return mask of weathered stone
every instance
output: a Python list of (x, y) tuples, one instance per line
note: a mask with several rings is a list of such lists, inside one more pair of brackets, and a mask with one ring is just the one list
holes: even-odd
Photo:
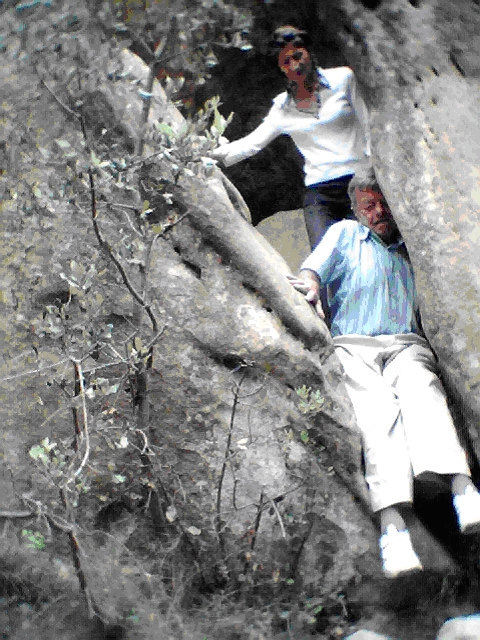
[[(171, 233), (174, 252), (167, 243), (161, 244), (155, 257), (152, 278), (152, 294), (164, 311), (169, 327), (161, 346), (162, 360), (168, 357), (170, 371), (186, 367), (197, 392), (207, 396), (197, 403), (218, 407), (213, 415), (221, 422), (213, 429), (218, 448), (228, 426), (232, 395), (217, 363), (222, 363), (233, 369), (251, 363), (251, 375), (245, 379), (246, 395), (266, 383), (260, 394), (261, 403), (250, 416), (250, 425), (244, 423), (243, 410), (239, 409), (235, 419), (235, 438), (240, 444), (236, 459), (240, 466), (234, 479), (227, 477), (225, 487), (228, 492), (235, 490), (237, 505), (247, 505), (258, 500), (261, 493), (267, 502), (289, 492), (290, 481), (286, 469), (297, 468), (299, 473), (316, 478), (311, 488), (322, 496), (320, 513), (338, 523), (343, 509), (348, 508), (348, 496), (337, 490), (335, 501), (330, 501), (330, 472), (357, 487), (355, 494), (362, 495), (364, 482), (358, 474), (359, 444), (350, 417), (339, 418), (343, 399), (338, 393), (342, 385), (336, 360), (327, 354), (320, 369), (315, 356), (284, 330), (274, 312), (263, 309), (257, 296), (242, 286), (243, 275), (217, 259), (210, 245), (203, 243), (198, 232), (184, 228), (183, 223)], [(325, 391), (325, 409), (308, 425), (289, 405), (290, 391), (282, 400), (281, 389), (284, 384), (293, 389), (305, 385)], [(325, 452), (320, 454), (321, 468), (326, 468), (327, 475), (314, 465), (303, 446), (281, 435), (286, 426), (297, 432), (305, 427), (313, 444), (317, 437)], [(209, 366), (214, 388), (201, 390), (206, 379), (200, 372)], [(358, 537), (355, 547), (359, 554), (365, 553), (370, 545), (362, 546)], [(240, 524), (230, 519), (227, 526), (238, 532)], [(199, 267), (200, 275), (195, 276), (185, 263)], [(283, 269), (270, 275), (283, 282)], [(265, 372), (270, 372), (271, 382), (262, 382)], [(188, 300), (188, 304), (179, 304), (179, 298)], [(177, 384), (172, 376), (170, 384), (175, 388)], [(279, 523), (272, 512), (272, 524)], [(307, 510), (316, 509), (315, 500)], [(170, 344), (182, 346), (172, 351)], [(376, 548), (376, 535), (371, 541)], [(258, 546), (268, 544), (268, 538)], [(216, 454), (219, 465), (222, 458)], [(251, 433), (256, 434), (253, 442)]]
[(219, 179), (212, 178), (206, 182), (192, 179), (180, 182), (184, 189), (183, 197), (190, 210), (190, 217), (195, 225), (201, 230), (203, 238), (213, 244), (224, 258), (230, 259), (239, 270), (243, 279), (260, 293), (266, 297), (267, 302), (279, 315), (285, 325), (309, 345), (323, 344), (330, 339), (325, 325), (299, 295), (292, 288), (285, 277), (289, 271), (288, 266), (278, 254), (263, 244), (262, 238), (234, 209)]
[(374, 158), (381, 184), (405, 238), (414, 266), (426, 333), (439, 358), (445, 380), (457, 410), (461, 414), (478, 457), (480, 450), (478, 427), (480, 412), (479, 384), (480, 346), (477, 338), (480, 297), (477, 215), (479, 199), (478, 168), (480, 159), (476, 141), (479, 137), (479, 89), (473, 68), (478, 65), (479, 55), (474, 43), (480, 22), (480, 13), (475, 3), (464, 1), (456, 3), (453, 16), (451, 3), (443, 0), (414, 3), (403, 0), (381, 5), (375, 13), (350, 0), (344, 0), (335, 6), (322, 4), (321, 12), (325, 20), (335, 21), (344, 26), (338, 33), (346, 54), (364, 86), (371, 110)]
[[(112, 69), (110, 81), (98, 86), (95, 91), (85, 93), (83, 111), (95, 135), (99, 136), (103, 133), (111, 143), (123, 138), (124, 143), (131, 152), (138, 152), (140, 139), (144, 133), (142, 125), (142, 113), (146, 99), (150, 101), (150, 109), (145, 127), (146, 131), (156, 122), (164, 122), (175, 130), (179, 129), (184, 120), (183, 116), (179, 112), (168, 100), (164, 90), (158, 80), (154, 80), (150, 98), (147, 93), (149, 72), (148, 66), (136, 55), (127, 49), (122, 49), (117, 59), (118, 67)], [(144, 149), (145, 156), (151, 153), (155, 150), (147, 145)], [(115, 82), (117, 75), (126, 80), (122, 82)], [(145, 96), (140, 99), (141, 94)]]
[[(194, 183), (196, 194), (189, 193), (190, 214), (155, 244), (148, 292), (164, 331), (155, 349), (152, 375), (150, 440), (164, 481), (194, 561), (203, 565), (205, 583), (214, 585), (222, 561), (239, 576), (239, 589), (250, 595), (259, 584), (266, 599), (276, 595), (290, 603), (298, 596), (336, 594), (347, 584), (369, 583), (371, 601), (381, 605), (386, 590), (378, 559), (377, 532), (364, 508), (367, 498), (360, 470), (360, 442), (342, 380), (342, 373), (325, 329), (299, 294), (291, 289), (283, 275), (291, 269), (238, 214), (218, 174)], [(15, 366), (35, 370), (49, 365), (48, 349), (60, 359), (62, 350), (53, 340), (36, 351), (25, 345), (25, 326), (34, 326), (43, 304), (54, 302), (66, 286), (58, 274), (66, 269), (73, 255), (77, 261), (88, 261), (94, 239), (85, 217), (68, 204), (47, 216), (32, 215), (25, 226), (17, 224), (0, 273), (5, 289), (5, 317), (2, 322), (2, 395), (7, 410), (2, 429), (2, 494), (13, 509), (20, 489), (29, 469), (28, 448), (43, 437), (68, 437), (70, 429), (64, 416), (72, 410), (55, 389), (45, 386), (45, 378), (17, 382)], [(101, 605), (111, 620), (120, 615), (132, 592), (137, 600), (140, 586), (128, 579), (130, 564), (121, 579), (122, 603), (107, 593), (109, 582), (117, 579), (115, 543), (103, 546), (91, 537), (91, 562), (100, 565), (103, 552), (112, 562), (112, 572), (96, 576), (97, 567), (90, 568), (92, 584), (105, 595)], [(102, 290), (105, 314), (117, 336), (129, 333), (133, 304), (116, 283)], [(65, 126), (68, 118), (55, 100), (42, 92), (42, 108), (52, 113), (50, 136), (59, 137), (67, 129), (74, 145), (79, 137)], [(296, 390), (303, 385), (321, 393), (325, 403), (317, 411), (301, 413)], [(112, 113), (115, 121), (127, 103), (135, 121), (143, 106), (135, 88), (129, 87)], [(47, 166), (44, 174), (29, 176), (26, 189), (39, 180), (41, 190), (59, 177)], [(216, 537), (224, 541), (225, 557), (212, 558)], [(116, 238), (117, 224), (102, 219), (105, 231)], [(4, 84), (9, 93), (26, 88), (11, 81)], [(185, 561), (187, 545), (178, 549), (178, 559)], [(14, 199), (4, 210), (14, 212)], [(32, 130), (40, 127), (38, 120), (31, 121)], [(8, 216), (2, 224), (15, 226)], [(25, 276), (25, 263), (33, 270)]]
[(303, 210), (295, 210), (291, 211), (281, 211), (260, 222), (256, 228), (282, 256), (290, 267), (292, 274), (298, 274), (302, 263), (311, 252), (310, 245), (307, 234), (303, 214)]
[[(191, 213), (155, 243), (148, 293), (164, 331), (155, 349), (151, 386), (151, 430), (149, 434), (166, 487), (182, 487), (170, 497), (191, 544), (188, 551), (204, 568), (202, 578), (214, 584), (221, 563), (241, 577), (246, 592), (261, 584), (262, 594), (290, 598), (331, 593), (363, 575), (379, 576), (376, 530), (364, 508), (366, 492), (360, 469), (360, 441), (327, 330), (302, 297), (287, 282), (288, 265), (235, 209), (219, 174), (194, 184), (197, 193), (190, 200)], [(44, 220), (36, 211), (25, 226), (16, 223), (14, 201), (5, 204), (5, 223), (16, 230), (8, 238), (0, 275), (6, 294), (2, 324), (2, 397), (8, 409), (3, 417), (1, 470), (3, 509), (20, 508), (18, 489), (32, 491), (29, 448), (47, 436), (52, 443), (71, 438), (71, 406), (45, 374), (15, 378), (18, 372), (43, 370), (54, 373), (52, 364), (65, 358), (60, 341), (43, 337), (31, 350), (29, 342), (42, 318), (44, 306), (65, 298), (65, 282), (59, 274), (69, 273), (71, 260), (88, 265), (95, 253), (89, 212), (66, 202)], [(132, 606), (128, 593), (140, 602), (135, 573), (119, 576), (114, 548), (89, 537), (89, 558), (83, 565), (105, 617), (114, 622)], [(130, 333), (133, 302), (114, 278), (100, 292), (103, 317), (108, 318), (114, 337)], [(111, 114), (113, 126), (125, 100), (133, 113), (140, 114), (142, 103), (136, 88), (113, 82), (109, 90), (123, 96)], [(42, 106), (50, 114), (54, 138), (60, 138), (70, 118), (52, 96), (44, 90)], [(320, 392), (325, 401), (316, 413), (302, 414), (296, 390), (304, 386)], [(115, 246), (122, 226), (98, 212), (103, 231)], [(92, 424), (91, 440), (93, 464), (101, 435)], [(31, 182), (46, 190), (50, 175), (40, 172)], [(224, 541), (225, 557), (211, 558), (219, 537)], [(59, 498), (50, 487), (42, 498), (50, 508)], [(119, 580), (120, 600), (108, 593), (107, 583)], [(69, 306), (70, 319), (84, 319), (75, 300)], [(79, 144), (80, 132), (69, 127), (71, 146)], [(109, 571), (98, 571), (104, 556), (111, 565)], [(139, 281), (135, 265), (129, 271), (133, 284)], [(33, 115), (31, 128), (38, 128), (42, 116)], [(91, 372), (101, 361), (84, 361)], [(181, 547), (177, 557), (185, 562), (185, 549)], [(71, 366), (65, 373), (67, 386), (71, 379)], [(5, 87), (14, 93), (13, 81)]]

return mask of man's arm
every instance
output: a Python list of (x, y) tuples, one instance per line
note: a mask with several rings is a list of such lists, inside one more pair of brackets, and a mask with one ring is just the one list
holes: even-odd
[(342, 277), (345, 270), (345, 261), (348, 248), (352, 241), (354, 229), (359, 226), (351, 220), (345, 220), (332, 225), (327, 231), (321, 241), (302, 265), (298, 278), (287, 276), (290, 282), (295, 289), (306, 295), (306, 299), (314, 306), (316, 311), (321, 318), (325, 318), (325, 314), (320, 301), (320, 291), (336, 279)]

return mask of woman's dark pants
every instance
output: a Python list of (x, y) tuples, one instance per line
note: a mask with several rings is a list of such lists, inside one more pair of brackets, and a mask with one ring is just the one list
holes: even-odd
[[(351, 208), (351, 204), (348, 194), (348, 185), (354, 175), (350, 174), (327, 182), (319, 183), (306, 187), (304, 198), (304, 217), (310, 243), (312, 250), (316, 247), (330, 226), (344, 219), (357, 220)], [(330, 326), (330, 317), (327, 302), (327, 292), (325, 288), (321, 292), (321, 302), (325, 313), (327, 325)]]
[(351, 208), (350, 200), (348, 194), (348, 185), (353, 175), (351, 174), (327, 182), (319, 183), (306, 187), (306, 191), (304, 197), (304, 214), (305, 222), (312, 250), (315, 248), (325, 234), (328, 228), (337, 222), (346, 219), (350, 219), (355, 220), (356, 218)]

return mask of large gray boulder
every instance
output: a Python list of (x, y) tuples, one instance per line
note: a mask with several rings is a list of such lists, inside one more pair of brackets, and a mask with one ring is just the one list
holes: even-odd
[[(112, 476), (109, 466), (126, 470), (139, 467), (138, 449), (115, 439), (117, 413), (129, 423), (117, 406), (108, 406), (91, 425), (91, 465), (100, 477), (100, 487), (87, 495), (75, 515), (86, 531), (80, 545), (88, 551), (82, 565), (104, 619), (115, 624), (134, 608), (152, 622), (144, 638), (157, 637), (168, 596), (159, 606), (155, 591), (159, 583), (189, 585), (177, 597), (190, 606), (197, 590), (221, 590), (226, 580), (256, 606), (260, 601), (287, 608), (299, 630), (318, 622), (305, 612), (304, 602), (323, 603), (335, 599), (327, 625), (340, 616), (345, 627), (350, 599), (363, 610), (381, 605), (389, 592), (380, 570), (376, 530), (369, 512), (361, 469), (360, 440), (328, 332), (302, 297), (291, 289), (284, 276), (291, 269), (239, 213), (233, 192), (218, 171), (180, 178), (181, 196), (189, 214), (155, 242), (145, 287), (163, 331), (155, 348), (151, 378), (149, 439), (155, 485), (165, 489), (159, 501), (165, 521), (160, 544), (127, 554), (124, 546), (138, 549), (137, 531), (150, 543), (152, 534), (138, 501), (142, 486), (102, 481)], [(59, 102), (60, 86), (51, 81), (47, 92), (27, 62), (11, 56), (1, 71), (6, 100), (20, 95), (32, 104), (21, 115), (30, 124), (15, 154), (12, 131), (2, 130), (11, 161), (0, 185), (12, 196), (3, 203), (2, 231), (5, 239), (0, 277), (4, 315), (1, 326), (3, 414), (0, 486), (3, 518), (24, 508), (23, 495), (39, 501), (47, 511), (58, 508), (58, 491), (32, 463), (27, 451), (45, 437), (54, 443), (72, 438), (72, 400), (63, 390), (72, 388), (72, 368), (66, 364), (74, 346), (55, 332), (45, 333), (45, 309), (68, 301), (68, 287), (60, 274), (70, 272), (72, 258), (81, 265), (100, 260), (105, 271), (99, 281), (95, 321), (110, 327), (113, 340), (123, 347), (137, 310), (111, 265), (97, 252), (84, 192), (71, 161), (59, 166), (48, 163), (59, 140), (80, 152), (81, 134)], [(137, 148), (142, 102), (136, 81), (145, 77), (130, 60), (130, 74), (101, 92), (103, 102), (88, 102), (90, 125), (115, 130), (124, 137), (125, 146)], [(119, 247), (128, 225), (123, 213), (99, 211), (99, 225), (115, 247)], [(107, 519), (105, 504), (124, 499), (130, 507), (120, 522)], [(138, 192), (115, 192), (117, 208), (142, 206)], [(68, 309), (70, 324), (83, 326), (85, 311), (74, 299)], [(108, 363), (103, 352), (83, 362), (89, 376)], [(52, 621), (44, 609), (36, 620), (44, 622), (36, 637), (51, 637)], [(449, 557), (440, 549), (432, 566), (450, 575)], [(67, 178), (73, 183), (71, 202), (56, 196)], [(62, 549), (52, 545), (42, 561), (53, 566)], [(259, 622), (255, 618), (244, 632), (244, 638), (259, 638)], [(20, 151), (28, 150), (38, 162), (23, 170)], [(143, 276), (134, 263), (125, 262), (134, 286)], [(20, 215), (17, 203), (33, 192), (30, 211)], [(172, 127), (182, 121), (169, 105), (165, 115)], [(302, 404), (296, 390), (311, 389), (311, 402)], [(70, 558), (64, 553), (62, 568), (74, 590), (73, 572), (64, 570)], [(5, 539), (0, 548), (0, 558), (12, 555)], [(6, 180), (17, 179), (16, 197), (7, 188)], [(108, 532), (91, 535), (91, 530), (100, 526)], [(123, 67), (114, 55), (112, 70)], [(118, 398), (128, 408), (126, 392)], [(23, 564), (35, 563), (31, 554)], [(141, 567), (146, 561), (151, 575)]]
[(374, 159), (381, 185), (391, 205), (407, 243), (414, 266), (426, 333), (439, 358), (446, 383), (477, 455), (480, 451), (478, 424), (480, 413), (479, 376), (480, 352), (478, 339), (480, 302), (478, 235), (479, 175), (479, 88), (480, 58), (476, 37), (480, 22), (479, 8), (475, 3), (464, 0), (453, 4), (445, 0), (427, 0), (419, 2), (400, 1), (376, 4), (375, 12), (351, 0), (343, 0), (338, 3), (321, 3), (319, 13), (323, 19), (338, 24), (338, 38), (344, 53), (364, 86), (371, 113)]
[[(166, 489), (161, 501), (165, 526), (168, 571), (173, 571), (172, 582), (187, 579), (173, 573), (185, 565), (196, 587), (214, 590), (232, 575), (237, 589), (259, 594), (269, 602), (286, 600), (293, 609), (306, 597), (324, 599), (361, 579), (381, 580), (376, 531), (367, 509), (358, 432), (327, 330), (304, 300), (285, 280), (290, 267), (235, 209), (220, 173), (182, 181), (185, 202), (191, 210), (184, 220), (155, 242), (146, 288), (164, 331), (155, 349), (151, 381), (149, 442), (155, 455), (155, 480)], [(10, 518), (20, 533), (29, 496), (48, 513), (62, 511), (57, 486), (27, 452), (42, 441), (68, 443), (73, 438), (70, 357), (82, 355), (86, 384), (106, 362), (103, 352), (89, 358), (82, 354), (86, 308), (76, 298), (70, 300), (65, 275), (76, 265), (96, 264), (104, 274), (99, 280), (93, 322), (108, 323), (119, 350), (130, 332), (136, 308), (111, 265), (99, 253), (91, 223), (91, 212), (73, 160), (51, 165), (59, 147), (82, 156), (81, 131), (75, 118), (61, 104), (63, 86), (49, 77), (48, 91), (25, 59), (21, 65), (12, 55), (0, 72), (6, 98), (12, 103), (27, 96), (33, 106), (24, 110), (32, 131), (43, 130), (36, 146), (27, 135), (21, 148), (39, 156), (31, 166), (22, 167), (20, 153), (1, 180), (19, 179), (17, 193), (2, 203), (3, 262), (0, 271), (3, 313), (0, 337), (1, 353), (2, 434), (0, 467), (1, 517)], [(139, 468), (138, 450), (108, 436), (110, 414), (101, 413), (90, 423), (90, 465), (100, 479), (75, 512), (82, 551), (82, 568), (95, 602), (106, 622), (121, 623), (130, 610), (143, 612), (152, 636), (161, 616), (154, 605), (156, 580), (163, 580), (164, 568), (153, 555), (147, 558), (153, 578), (142, 568), (143, 560), (126, 550), (140, 526), (150, 536), (143, 509), (135, 509), (143, 486), (133, 489), (109, 480), (109, 468)], [(124, 135), (125, 146), (136, 147), (141, 131), (137, 123), (143, 108), (132, 62), (127, 76), (103, 87), (101, 100), (86, 103), (87, 124)], [(129, 227), (121, 208), (130, 211), (141, 203), (138, 193), (115, 191), (116, 215), (98, 214), (101, 230), (118, 249)], [(105, 521), (104, 506), (117, 500), (130, 502), (121, 524)], [(79, 331), (71, 342), (54, 318), (63, 301), (69, 303), (67, 324)], [(37, 617), (39, 639), (54, 632), (47, 609)], [(303, 412), (297, 389), (310, 389), (317, 401)], [(51, 541), (52, 576), (58, 554), (68, 567), (69, 557)], [(124, 261), (134, 286), (142, 276), (137, 266)], [(29, 215), (19, 215), (17, 203), (30, 195)], [(172, 126), (182, 121), (168, 106), (166, 116)], [(5, 539), (0, 546), (0, 559), (12, 553)], [(11, 131), (4, 129), (8, 152), (12, 143)], [(112, 69), (122, 69), (120, 58), (113, 57)], [(188, 605), (194, 594), (193, 588), (182, 597)], [(7, 563), (3, 573), (17, 584)], [(99, 527), (108, 529), (109, 536), (91, 532)], [(70, 189), (70, 199), (61, 197), (62, 188)], [(35, 558), (27, 555), (22, 568)], [(95, 416), (95, 399), (89, 409)]]

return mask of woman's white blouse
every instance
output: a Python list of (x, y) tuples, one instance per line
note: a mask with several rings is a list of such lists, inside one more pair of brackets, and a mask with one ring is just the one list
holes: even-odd
[(279, 135), (290, 135), (305, 160), (304, 171), (307, 186), (355, 173), (359, 163), (364, 163), (370, 155), (370, 142), (367, 110), (362, 98), (358, 95), (353, 71), (348, 66), (329, 69), (317, 69), (320, 82), (318, 93), (318, 107), (306, 110), (300, 110), (286, 92), (277, 95), (269, 112), (261, 124), (251, 133), (240, 139), (218, 148), (215, 155), (222, 158), (227, 167), (256, 154)]

